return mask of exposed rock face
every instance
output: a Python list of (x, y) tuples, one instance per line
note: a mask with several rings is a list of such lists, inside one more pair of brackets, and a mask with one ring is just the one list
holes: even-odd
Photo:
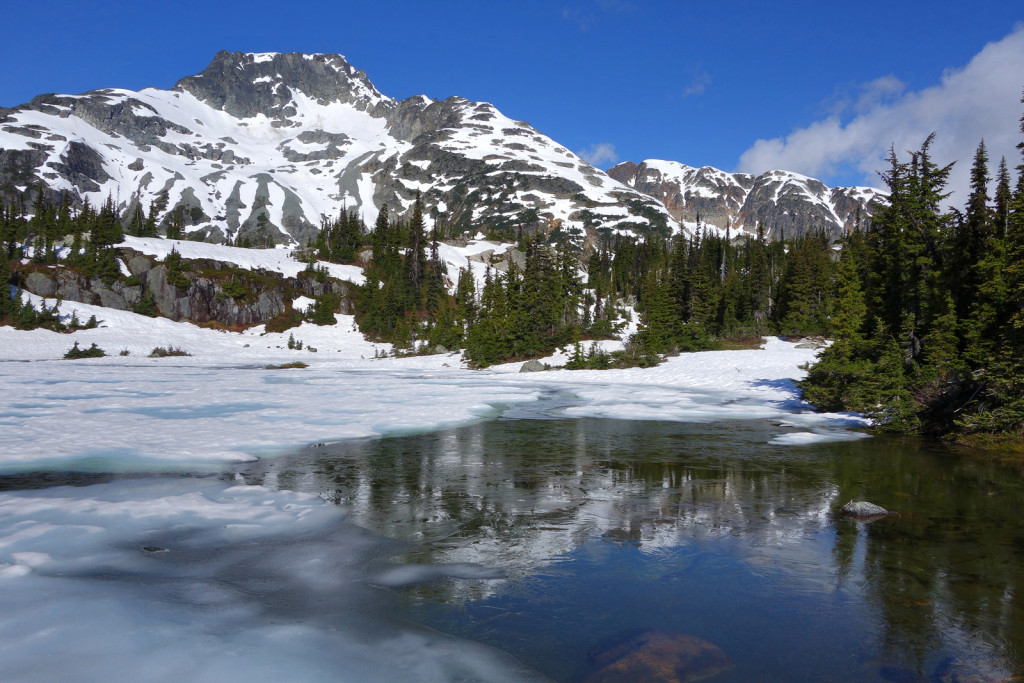
[(510, 120), (489, 104), (453, 97), (439, 102), (420, 95), (400, 102), (380, 94), (367, 77), (339, 55), (219, 52), (204, 72), (181, 79), (171, 90), (98, 90), (76, 96), (43, 95), (20, 107), (0, 111), (0, 197), (33, 205), (37, 181), (43, 181), (52, 200), (69, 187), (75, 201), (99, 205), (109, 196), (120, 198), (123, 209), (136, 205), (145, 211), (163, 196), (168, 200), (160, 221), (164, 227), (175, 212), (183, 216), (186, 232), (214, 242), (248, 237), (253, 243), (304, 244), (318, 232), (322, 218), (355, 208), (371, 226), (383, 204), (403, 214), (421, 191), (427, 216), (453, 232), (495, 229), (558, 230), (583, 240), (603, 229), (667, 232), (676, 226), (666, 209), (651, 198), (617, 182), (523, 122)]
[(743, 174), (729, 174), (710, 167), (693, 168), (678, 164), (679, 169), (649, 161), (638, 164), (624, 162), (609, 169), (609, 176), (662, 202), (677, 219), (693, 223), (699, 219), (712, 225), (723, 227), (734, 220), (754, 184), (754, 177)]
[(315, 97), (322, 104), (337, 102), (352, 105), (360, 111), (372, 110), (377, 107), (393, 108), (394, 104), (378, 92), (363, 71), (357, 70), (339, 55), (290, 53), (282, 54), (251, 54), (220, 51), (202, 73), (181, 79), (174, 87), (191, 93), (214, 108), (241, 120), (262, 115), (278, 120), (283, 126), (299, 125), (290, 121), (296, 114), (293, 90)]
[(89, 279), (60, 267), (50, 272), (37, 271), (30, 273), (26, 278), (24, 287), (27, 291), (45, 297), (78, 302), (121, 310), (130, 310), (140, 302), (142, 286), (128, 286), (121, 282), (117, 282), (107, 285), (97, 278)]
[(774, 171), (757, 176), (739, 173), (727, 173), (710, 167), (694, 168), (675, 162), (649, 160), (636, 164), (626, 161), (607, 171), (611, 177), (662, 202), (677, 220), (688, 222), (702, 221), (711, 225), (754, 233), (762, 223), (768, 237), (798, 236), (823, 229), (831, 238), (838, 238), (866, 222), (874, 212), (873, 201), (884, 200), (884, 194), (872, 188), (852, 187), (829, 188), (818, 180), (790, 172)]
[(495, 255), (493, 250), (484, 250), (467, 256), (468, 260), (490, 265), (498, 272), (507, 272), (513, 262), (521, 271), (525, 270), (526, 264), (526, 253), (516, 249), (508, 249), (501, 254)]
[[(134, 310), (146, 294), (152, 294), (158, 314), (175, 321), (186, 320), (197, 323), (216, 322), (228, 326), (246, 327), (264, 323), (285, 311), (288, 302), (299, 294), (313, 298), (329, 292), (338, 296), (342, 313), (351, 313), (353, 309), (347, 284), (336, 280), (319, 282), (312, 278), (286, 278), (276, 273), (261, 271), (254, 275), (250, 294), (238, 300), (224, 292), (224, 280), (191, 272), (181, 273), (188, 280), (188, 286), (176, 286), (168, 281), (167, 266), (130, 249), (121, 249), (120, 257), (139, 284), (118, 281), (108, 285), (98, 279), (90, 279), (64, 268), (32, 271), (25, 279), (25, 289), (40, 296), (97, 305), (120, 310)], [(228, 264), (207, 260), (199, 262), (204, 270), (217, 271), (232, 268)]]

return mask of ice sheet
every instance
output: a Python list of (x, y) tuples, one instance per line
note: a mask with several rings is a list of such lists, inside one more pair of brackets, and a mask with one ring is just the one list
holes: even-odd
[[(388, 598), (373, 588), (374, 575), (388, 575), (387, 544), (347, 522), (343, 511), (312, 496), (242, 485), (169, 479), (119, 482), (87, 487), (0, 494), (0, 667), (4, 680), (153, 681), (356, 681), (539, 680), (503, 653), (410, 625), (393, 617)], [(472, 566), (457, 569), (472, 575)]]
[[(335, 326), (302, 325), (286, 332), (267, 334), (260, 327), (236, 334), (65, 301), (61, 310), (85, 320), (95, 314), (102, 326), (68, 335), (41, 330), (23, 332), (4, 327), (0, 331), (0, 386), (14, 399), (0, 409), (0, 422), (9, 432), (0, 460), (0, 468), (64, 468), (73, 460), (82, 468), (133, 470), (247, 459), (311, 443), (452, 426), (495, 415), (508, 405), (533, 401), (553, 387), (575, 396), (574, 404), (561, 410), (564, 416), (693, 421), (760, 418), (786, 419), (793, 425), (841, 435), (858, 421), (847, 415), (819, 415), (801, 402), (794, 381), (805, 374), (800, 366), (814, 359), (817, 352), (771, 337), (760, 350), (707, 352), (679, 355), (654, 368), (599, 371), (560, 371), (520, 374), (518, 362), (479, 372), (466, 369), (458, 354), (401, 358), (374, 358), (391, 347), (368, 343), (359, 333), (351, 316), (338, 315)], [(76, 341), (84, 348), (95, 342), (113, 356), (79, 361), (56, 360)], [(156, 346), (181, 348), (192, 356), (149, 359), (147, 354)], [(773, 443), (791, 444), (800, 439), (785, 429)], [(274, 369), (279, 365), (299, 361), (309, 365), (304, 369)], [(304, 343), (301, 351), (286, 348), (289, 335)], [(564, 362), (564, 351), (548, 361)]]
[[(0, 670), (11, 680), (118, 680), (193, 680), (198, 681), (273, 680), (518, 680), (535, 675), (500, 653), (395, 621), (386, 589), (448, 577), (488, 583), (515, 570), (515, 551), (548, 557), (572, 546), (570, 534), (547, 534), (527, 549), (488, 548), (486, 540), (433, 566), (394, 565), (388, 543), (353, 526), (342, 509), (310, 496), (193, 477), (169, 477), (0, 494)], [(0, 427), (5, 435), (0, 470), (91, 470), (109, 472), (219, 471), (232, 460), (268, 457), (304, 444), (455, 425), (508, 412), (688, 421), (772, 418), (780, 426), (770, 442), (785, 447), (826, 437), (853, 438), (856, 416), (815, 414), (801, 401), (794, 383), (817, 352), (772, 338), (759, 350), (685, 354), (649, 369), (519, 373), (519, 362), (477, 372), (464, 367), (458, 354), (375, 359), (391, 347), (365, 342), (350, 316), (338, 316), (335, 326), (304, 325), (276, 335), (258, 328), (234, 334), (68, 302), (61, 311), (100, 318), (102, 327), (69, 335), (0, 328), (0, 388), (12, 399), (0, 407)], [(74, 341), (130, 354), (78, 361), (58, 360)], [(192, 356), (149, 359), (146, 355), (155, 345), (183, 347)], [(611, 519), (614, 491), (592, 502), (594, 517)], [(286, 349), (289, 334), (306, 344), (302, 351)], [(309, 364), (303, 369), (270, 369), (293, 360)], [(564, 350), (547, 361), (565, 360)]]

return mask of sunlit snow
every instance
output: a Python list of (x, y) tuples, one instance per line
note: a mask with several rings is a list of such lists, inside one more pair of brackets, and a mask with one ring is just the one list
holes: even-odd
[[(519, 373), (518, 362), (481, 371), (468, 370), (457, 353), (403, 358), (377, 358), (392, 349), (362, 338), (351, 316), (338, 315), (335, 326), (302, 325), (282, 333), (266, 333), (261, 326), (236, 334), (65, 301), (61, 313), (100, 320), (100, 327), (68, 334), (0, 328), (0, 386), (9, 398), (0, 409), (3, 438), (0, 471), (10, 474), (51, 471), (140, 473), (140, 477), (93, 485), (0, 493), (0, 670), (6, 680), (116, 680), (198, 680), (506, 680), (533, 676), (506, 656), (478, 645), (418, 629), (392, 616), (388, 594), (375, 586), (400, 586), (444, 576), (481, 581), (499, 580), (517, 564), (512, 550), (490, 553), (482, 546), (438, 567), (391, 564), (387, 541), (355, 527), (343, 509), (311, 496), (223, 481), (218, 474), (235, 461), (274, 457), (306, 445), (453, 426), (519, 412), (645, 420), (712, 421), (769, 418), (779, 425), (770, 442), (784, 449), (829, 439), (859, 438), (855, 416), (817, 414), (800, 401), (794, 382), (818, 351), (770, 338), (761, 350), (685, 353), (651, 369)], [(219, 259), (294, 275), (301, 266), (283, 250), (243, 250), (181, 241), (173, 245), (186, 257)], [(507, 246), (475, 242), (444, 249), (452, 267), (483, 264), (468, 257)], [(76, 341), (84, 348), (95, 342), (111, 356), (66, 362), (61, 356)], [(131, 239), (126, 245), (158, 257), (170, 250), (170, 241)], [(183, 348), (191, 357), (147, 358), (156, 346)], [(332, 274), (359, 283), (359, 268), (331, 265)], [(208, 477), (142, 478), (155, 472), (209, 473)], [(286, 347), (290, 335), (305, 345), (300, 351)], [(276, 369), (297, 360), (308, 368)], [(568, 349), (546, 360), (564, 363)]]

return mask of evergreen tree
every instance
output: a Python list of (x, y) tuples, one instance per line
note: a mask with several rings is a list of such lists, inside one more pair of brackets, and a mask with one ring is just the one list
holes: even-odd
[(190, 286), (191, 282), (185, 274), (181, 262), (181, 255), (178, 251), (173, 246), (171, 250), (164, 259), (164, 263), (166, 270), (166, 279), (167, 283), (178, 289), (186, 289)]
[(92, 276), (97, 277), (107, 283), (111, 283), (117, 279), (120, 274), (120, 267), (117, 260), (115, 245), (121, 242), (123, 238), (122, 227), (112, 197), (108, 197), (102, 208), (96, 215), (92, 225), (89, 243), (87, 250), (88, 259), (86, 263), (87, 272)]
[(476, 365), (483, 367), (502, 361), (508, 356), (508, 342), (509, 336), (507, 326), (508, 316), (506, 292), (500, 278), (493, 277), (489, 267), (485, 272), (485, 278), (478, 309), (476, 323), (467, 331), (465, 356)]
[(307, 313), (307, 319), (314, 324), (319, 325), (332, 325), (336, 323), (335, 314), (338, 302), (336, 296), (330, 293), (326, 293), (315, 298), (314, 302), (310, 307)]
[(12, 297), (11, 289), (10, 285), (11, 273), (8, 260), (4, 254), (0, 254), (0, 321), (8, 320), (14, 313), (17, 307), (17, 303)]
[(427, 272), (425, 294), (427, 309), (431, 316), (437, 316), (442, 307), (446, 307), (448, 295), (445, 279), (447, 272), (447, 266), (440, 256), (440, 250), (438, 240), (438, 232), (435, 228), (432, 235), (429, 260), (427, 264)]
[(385, 202), (381, 207), (377, 217), (371, 239), (372, 249), (372, 262), (379, 265), (384, 257), (387, 244), (389, 228), (388, 206)]
[(989, 177), (987, 167), (988, 158), (983, 140), (977, 149), (971, 171), (971, 189), (965, 213), (958, 216), (948, 259), (948, 280), (959, 318), (965, 319), (969, 316), (983, 278), (978, 268), (985, 248), (991, 246), (989, 239), (993, 234), (988, 192)]
[(995, 203), (993, 220), (995, 235), (1001, 239), (1005, 237), (1006, 227), (1013, 195), (1011, 190), (1010, 177), (1005, 157), (1002, 157), (998, 168), (996, 190), (994, 199)]
[(427, 258), (425, 250), (426, 242), (421, 198), (418, 192), (413, 207), (412, 216), (409, 223), (409, 236), (405, 259), (406, 287), (409, 309), (417, 310), (423, 303), (423, 288), (427, 265)]
[(748, 284), (746, 290), (748, 298), (748, 309), (755, 326), (755, 334), (761, 334), (764, 330), (764, 323), (771, 317), (771, 276), (769, 264), (769, 259), (763, 222), (758, 222), (756, 239), (747, 241), (747, 260)]
[(127, 234), (137, 237), (147, 236), (146, 223), (146, 218), (142, 210), (141, 204), (135, 202), (132, 207), (126, 225), (126, 230)]
[[(838, 296), (832, 321), (837, 338), (801, 384), (807, 399), (824, 409), (854, 409), (874, 417), (888, 428), (903, 431), (927, 430), (932, 433), (994, 431), (1024, 432), (1024, 318), (1024, 215), (1024, 181), (1019, 177), (1015, 191), (1008, 195), (1009, 175), (1001, 163), (994, 208), (988, 196), (987, 154), (983, 143), (977, 149), (971, 171), (971, 191), (963, 212), (941, 213), (939, 205), (950, 166), (934, 165), (928, 154), (932, 137), (904, 163), (890, 153), (890, 170), (884, 177), (890, 187), (889, 204), (875, 215), (866, 240), (854, 233), (844, 246), (837, 275)], [(868, 285), (863, 309), (857, 300), (856, 282)], [(867, 261), (871, 268), (853, 267), (853, 261)], [(872, 335), (862, 338), (859, 331), (873, 327)]]
[(460, 269), (456, 290), (456, 319), (466, 328), (475, 323), (477, 315), (476, 304), (476, 285), (471, 269)]
[(793, 240), (779, 287), (779, 302), (777, 311), (780, 331), (784, 334), (820, 334), (827, 331), (829, 310), (831, 303), (832, 276), (831, 249), (823, 233)]
[(837, 292), (831, 322), (832, 332), (837, 339), (846, 340), (855, 344), (860, 342), (862, 329), (866, 320), (867, 310), (857, 265), (857, 253), (850, 245), (852, 240), (848, 239), (841, 252), (836, 281)]
[(681, 322), (670, 289), (670, 284), (661, 272), (650, 272), (645, 280), (643, 290), (644, 307), (641, 313), (638, 331), (634, 336), (633, 341), (646, 355), (661, 354), (674, 349), (679, 335)]

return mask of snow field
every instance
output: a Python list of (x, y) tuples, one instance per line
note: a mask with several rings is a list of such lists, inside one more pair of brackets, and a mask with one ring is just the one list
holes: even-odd
[[(335, 326), (302, 325), (280, 334), (266, 334), (261, 326), (236, 334), (65, 301), (62, 314), (102, 320), (100, 328), (68, 334), (0, 328), (0, 386), (12, 399), (0, 407), (0, 472), (189, 472), (195, 476), (122, 479), (102, 484), (0, 493), (0, 670), (8, 680), (117, 680), (129, 676), (138, 681), (501, 680), (537, 679), (509, 657), (481, 646), (420, 629), (394, 617), (393, 596), (379, 587), (398, 587), (446, 576), (489, 583), (574, 547), (573, 528), (544, 532), (521, 546), (507, 547), (495, 539), (451, 550), (440, 565), (394, 564), (392, 543), (363, 531), (339, 508), (310, 495), (221, 481), (214, 476), (232, 462), (288, 452), (305, 444), (454, 426), (500, 414), (696, 421), (772, 418), (779, 427), (770, 442), (783, 447), (864, 436), (848, 429), (862, 423), (853, 416), (816, 414), (800, 402), (793, 382), (818, 352), (770, 338), (761, 350), (688, 353), (649, 369), (519, 373), (520, 362), (475, 372), (465, 368), (458, 354), (375, 359), (391, 347), (365, 341), (350, 316), (337, 315)], [(176, 246), (188, 258), (212, 258), (287, 273), (302, 267), (283, 250), (248, 250), (179, 241)], [(615, 488), (610, 484), (587, 504), (586, 520), (614, 520)], [(74, 341), (130, 355), (75, 361), (58, 360)], [(507, 247), (476, 241), (463, 249), (444, 249), (453, 273), (476, 252)], [(128, 245), (159, 257), (171, 249), (165, 240), (131, 240)], [(192, 356), (149, 359), (147, 354), (156, 346), (182, 348)], [(553, 365), (566, 362), (570, 348), (544, 359)], [(294, 360), (309, 364), (307, 368), (269, 369)], [(286, 349), (290, 334), (305, 344), (302, 351)], [(608, 351), (622, 345), (614, 341), (599, 344)]]
[[(72, 460), (114, 470), (244, 460), (310, 443), (452, 426), (493, 415), (508, 405), (531, 402), (553, 387), (575, 395), (576, 405), (559, 408), (563, 416), (702, 421), (764, 417), (788, 420), (772, 443), (791, 445), (864, 436), (846, 428), (864, 424), (855, 417), (816, 414), (800, 402), (793, 380), (804, 376), (800, 366), (814, 360), (817, 352), (770, 338), (762, 350), (682, 354), (654, 368), (598, 371), (560, 371), (518, 375), (519, 362), (478, 372), (467, 370), (459, 354), (378, 359), (391, 351), (390, 345), (368, 343), (358, 331), (352, 316), (337, 315), (335, 326), (301, 325), (281, 333), (266, 333), (261, 325), (238, 334), (74, 302), (63, 302), (60, 311), (83, 322), (95, 315), (101, 327), (68, 334), (0, 328), (0, 360), (37, 362), (0, 362), (0, 382), (17, 401), (0, 409), (0, 424), (12, 428), (6, 451), (0, 454), (0, 467), (65, 467)], [(175, 247), (187, 258), (210, 258), (293, 275), (305, 267), (285, 250), (244, 249), (194, 242), (128, 237), (125, 245), (161, 259)], [(468, 257), (490, 250), (500, 255), (511, 246), (477, 239), (462, 247), (442, 246), (450, 277), (468, 265), (479, 279), (487, 266)], [(84, 349), (95, 342), (109, 357), (79, 361), (58, 360), (76, 342)], [(327, 264), (333, 275), (358, 283), (364, 278), (359, 267)], [(153, 359), (146, 357), (155, 347), (174, 347), (192, 355)], [(564, 365), (572, 349), (566, 348), (545, 360), (552, 365)], [(265, 367), (302, 361), (308, 368), (276, 369)], [(605, 352), (621, 348), (622, 341), (599, 342)], [(288, 338), (303, 342), (303, 350), (287, 349)], [(310, 303), (300, 296), (296, 306)]]
[[(374, 585), (420, 581), (446, 573), (443, 567), (422, 567), (430, 576), (387, 562), (388, 541), (371, 536), (347, 521), (342, 510), (311, 495), (209, 481), (168, 479), (135, 481), (0, 494), (0, 667), (6, 680), (252, 681), (537, 680), (509, 657), (485, 647), (415, 627), (390, 615), (390, 603)], [(451, 569), (455, 574), (477, 576), (488, 572), (465, 565)]]

